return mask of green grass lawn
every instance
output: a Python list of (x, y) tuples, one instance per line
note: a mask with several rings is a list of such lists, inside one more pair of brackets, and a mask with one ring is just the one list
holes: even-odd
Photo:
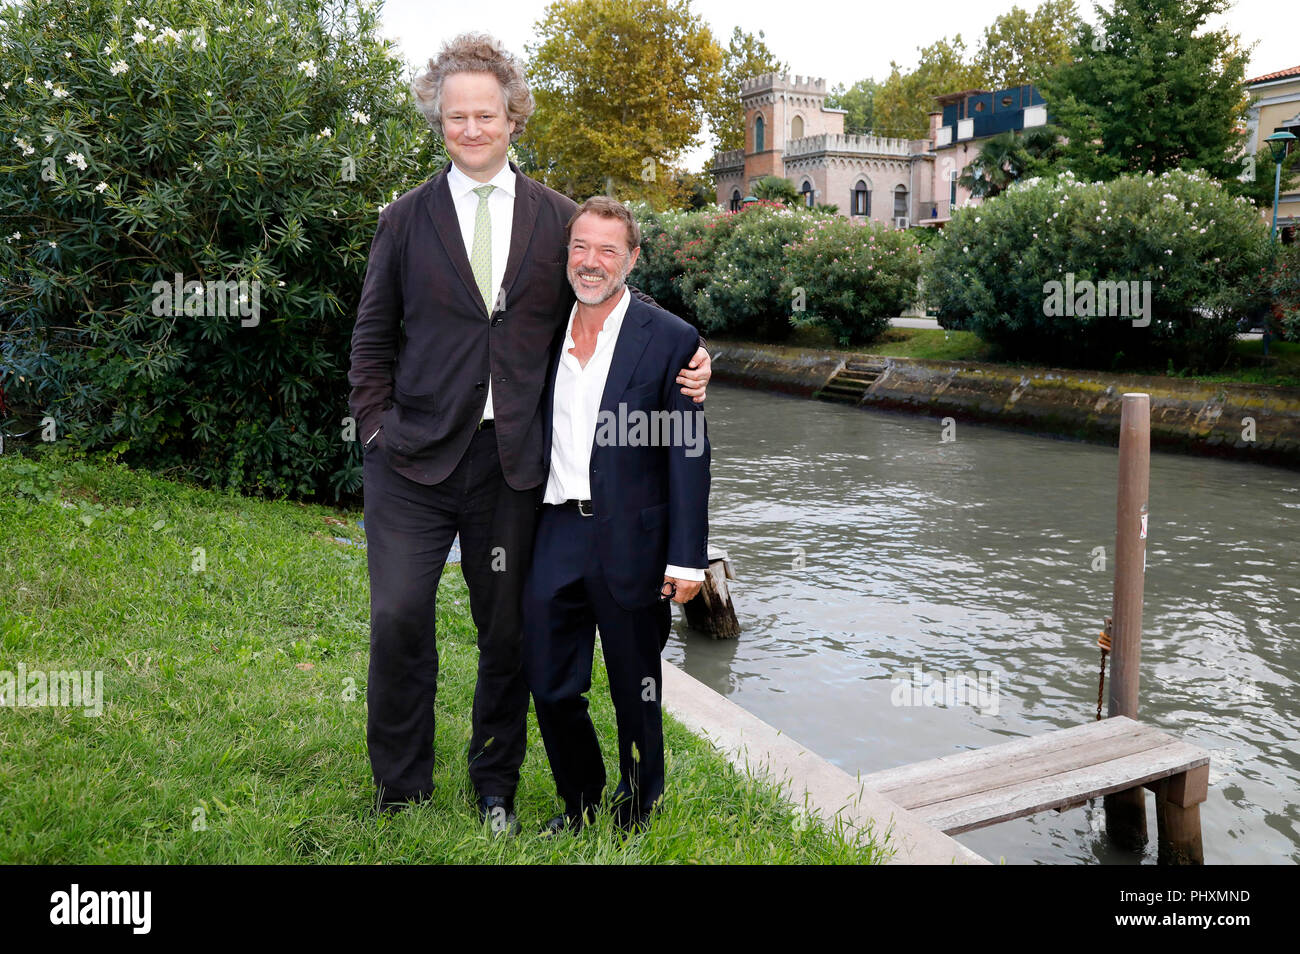
[[(112, 463), (86, 463), (54, 452), (26, 460), (10, 452), (0, 459), (0, 671), (102, 670), (103, 715), (87, 716), (80, 709), (0, 707), (0, 863), (693, 863), (871, 863), (883, 860), (888, 848), (846, 836), (840, 825), (807, 824), (770, 786), (738, 773), (706, 743), (666, 717), (668, 787), (663, 809), (648, 832), (624, 840), (606, 816), (580, 835), (546, 840), (534, 833), (559, 807), (535, 721), (530, 713), (529, 746), (516, 806), (525, 832), (518, 839), (494, 838), (479, 826), (465, 765), (476, 656), (467, 593), (459, 568), (448, 568), (437, 599), (440, 670), (434, 799), (390, 817), (372, 818), (373, 789), (364, 741), (369, 601), (364, 550), (331, 538), (365, 539), (354, 514), (292, 503), (252, 500), (168, 482)], [(613, 711), (598, 653), (591, 705), (612, 780), (617, 778)]]

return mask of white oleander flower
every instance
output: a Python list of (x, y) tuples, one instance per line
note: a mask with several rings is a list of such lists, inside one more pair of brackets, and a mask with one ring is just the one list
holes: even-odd
[(306, 60), (298, 62), (298, 70), (304, 73), (310, 78), (316, 78), (318, 70), (316, 63), (312, 60)]
[(110, 75), (119, 75), (128, 71), (128, 66), (126, 62), (122, 60), (118, 60), (110, 66)]
[(102, 193), (108, 189), (108, 184), (102, 181), (95, 187), (94, 191), (98, 193)]
[(70, 152), (65, 157), (65, 161), (71, 165), (76, 165), (79, 170), (84, 171), (87, 167), (84, 156), (78, 152)]
[(138, 31), (132, 34), (131, 39), (134, 44), (139, 45), (145, 43), (149, 37)]
[(369, 117), (367, 113), (362, 112), (358, 110), (353, 110), (351, 114), (352, 119), (359, 124), (364, 125), (368, 125), (369, 121)]

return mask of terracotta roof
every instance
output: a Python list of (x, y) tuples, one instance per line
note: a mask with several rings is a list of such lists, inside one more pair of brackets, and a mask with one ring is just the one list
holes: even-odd
[(1300, 66), (1295, 66), (1286, 69), (1262, 75), (1245, 81), (1245, 85), (1252, 85), (1292, 77), (1296, 77), (1300, 78)]

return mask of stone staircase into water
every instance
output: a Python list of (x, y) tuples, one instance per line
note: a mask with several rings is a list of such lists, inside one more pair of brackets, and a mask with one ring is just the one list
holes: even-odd
[(817, 394), (818, 399), (857, 406), (862, 402), (867, 391), (876, 381), (885, 370), (885, 364), (881, 361), (860, 360), (850, 359), (844, 365)]

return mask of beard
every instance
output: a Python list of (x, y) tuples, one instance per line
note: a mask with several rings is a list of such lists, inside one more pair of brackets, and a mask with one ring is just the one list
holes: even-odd
[[(577, 269), (567, 268), (567, 277), (578, 301), (589, 306), (600, 305), (623, 290), (626, 275), (620, 271), (607, 271), (582, 267)], [(583, 275), (602, 278), (601, 282), (594, 285), (584, 284), (579, 277)]]

